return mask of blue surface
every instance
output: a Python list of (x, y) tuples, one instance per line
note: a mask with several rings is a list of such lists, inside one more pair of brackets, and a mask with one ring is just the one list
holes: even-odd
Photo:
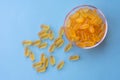
[[(0, 0), (0, 53), (0, 80), (120, 80), (120, 35), (119, 37), (120, 31), (120, 11), (119, 6), (120, 1), (116, 0), (63, 0)], [(37, 33), (41, 30), (40, 29), (39, 25), (43, 23), (50, 25), (51, 25), (52, 29), (57, 33), (61, 25), (63, 25), (64, 19), (67, 13), (73, 8), (77, 6), (83, 4), (88, 4), (93, 5), (102, 10), (105, 15), (106, 16), (108, 21), (109, 29), (106, 39), (100, 45), (93, 49), (87, 50), (85, 50), (75, 47), (68, 53), (64, 53), (63, 51), (63, 47), (60, 47), (62, 48), (56, 50), (53, 54), (56, 58), (56, 60), (57, 64), (60, 60), (65, 60), (65, 64), (64, 68), (60, 71), (57, 71), (55, 65), (54, 67), (50, 66), (49, 66), (48, 70), (44, 73), (37, 73), (32, 67), (32, 62), (28, 59), (24, 57), (24, 48), (21, 43), (22, 41), (27, 39), (29, 40), (33, 40), (38, 39)], [(48, 55), (50, 55), (47, 50), (41, 50), (33, 46), (32, 50), (35, 54), (37, 61), (38, 61), (40, 53), (44, 52)], [(78, 54), (82, 57), (81, 58), (80, 60), (76, 62), (72, 62), (68, 61), (68, 57), (73, 54)], [(69, 43), (68, 42), (65, 38), (65, 44)]]

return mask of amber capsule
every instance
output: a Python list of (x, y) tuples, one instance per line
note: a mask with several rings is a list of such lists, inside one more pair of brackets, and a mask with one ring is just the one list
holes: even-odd
[(52, 44), (49, 49), (49, 52), (52, 52), (50, 53), (54, 52), (55, 48), (55, 44)]
[(46, 71), (46, 67), (44, 65), (43, 67), (39, 67), (35, 70), (38, 72), (45, 72)]
[(55, 65), (55, 60), (54, 56), (50, 56), (50, 63), (52, 66)]
[(43, 30), (39, 32), (38, 35), (39, 37), (44, 34), (48, 32), (45, 31)]
[(40, 45), (41, 41), (40, 40), (36, 40), (31, 44), (35, 46), (36, 46)]
[(70, 56), (69, 59), (70, 60), (75, 60), (73, 61), (78, 60), (80, 59), (80, 56), (78, 55), (72, 55), (74, 56)]
[(27, 57), (30, 55), (29, 50), (29, 48), (27, 46), (25, 49), (24, 55)]
[(35, 59), (34, 53), (30, 52), (30, 56), (29, 56), (31, 61), (34, 61)]
[(59, 31), (59, 36), (61, 36), (61, 38), (64, 34), (64, 27), (61, 27)]
[(72, 43), (69, 43), (64, 49), (65, 52), (68, 52), (72, 47)]
[(59, 37), (54, 40), (54, 44), (55, 44), (62, 38), (60, 37)]
[(48, 65), (48, 58), (45, 58), (45, 62), (44, 65), (47, 69)]
[(46, 48), (48, 44), (45, 42), (43, 44), (42, 42), (39, 46), (38, 44), (38, 48)]
[(84, 25), (80, 26), (80, 29), (87, 29), (89, 26), (89, 24), (82, 24)]
[(43, 24), (42, 23), (41, 27), (44, 31), (48, 31), (50, 28), (50, 26)]
[(25, 40), (21, 43), (24, 45), (28, 46), (32, 45), (32, 41), (30, 40)]
[(52, 30), (49, 30), (48, 35), (50, 36), (48, 36), (50, 40), (53, 40), (54, 38), (54, 34)]
[(48, 39), (49, 38), (49, 34), (47, 33), (43, 33), (45, 34), (39, 35), (40, 39)]
[(44, 63), (45, 61), (45, 54), (43, 52), (40, 57), (40, 62)]
[(60, 47), (64, 44), (64, 40), (62, 39), (61, 38), (58, 42), (57, 41), (55, 45), (57, 46), (55, 47)]
[(64, 64), (64, 61), (63, 61), (59, 62), (59, 64), (57, 66), (58, 71), (59, 70), (63, 68)]
[(90, 33), (94, 33), (95, 31), (94, 27), (92, 25), (91, 27), (90, 25), (89, 30)]
[(33, 63), (33, 67), (36, 68), (41, 67), (43, 64), (41, 61), (39, 62)]

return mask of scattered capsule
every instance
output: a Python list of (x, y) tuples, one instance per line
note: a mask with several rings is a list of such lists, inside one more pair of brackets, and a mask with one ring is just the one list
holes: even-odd
[(72, 43), (70, 43), (65, 47), (64, 51), (67, 52), (72, 48)]
[(30, 56), (29, 56), (31, 61), (34, 61), (35, 59), (34, 53), (30, 52)]
[(55, 44), (52, 44), (49, 49), (49, 52), (52, 52), (50, 53), (54, 52), (55, 48)]
[(40, 59), (40, 60), (43, 64), (45, 61), (45, 55), (46, 54), (42, 53)]
[(45, 62), (44, 65), (47, 69), (48, 65), (48, 58), (45, 58)]
[(43, 64), (41, 61), (39, 62), (37, 62), (33, 64), (33, 67), (36, 68), (41, 67)]
[(73, 61), (78, 60), (80, 59), (80, 56), (78, 55), (72, 55), (74, 56), (70, 56), (69, 59), (70, 60), (75, 60)]
[(43, 44), (42, 42), (39, 46), (38, 44), (38, 48), (46, 48), (48, 44), (45, 42)]
[(49, 34), (47, 33), (43, 33), (45, 34), (39, 35), (40, 39), (48, 39), (49, 38)]
[(39, 40), (37, 40), (33, 42), (32, 45), (36, 46), (40, 45), (41, 41)]
[(44, 65), (43, 67), (39, 67), (36, 69), (38, 73), (39, 72), (45, 72), (46, 71), (46, 67)]
[(64, 61), (61, 61), (57, 66), (58, 71), (59, 70), (62, 69), (64, 65)]
[(50, 28), (50, 26), (43, 24), (42, 23), (41, 27), (44, 31), (48, 31)]
[(30, 40), (25, 40), (21, 43), (24, 45), (28, 46), (32, 45), (32, 41)]
[(43, 30), (39, 32), (38, 35), (39, 36), (40, 36), (46, 33), (47, 32)]
[(54, 39), (54, 34), (52, 30), (49, 30), (49, 39), (52, 40)]
[(54, 56), (50, 56), (50, 63), (52, 66), (55, 65), (55, 60)]
[(59, 37), (54, 40), (54, 44), (55, 44), (62, 38), (60, 37)]
[(27, 46), (25, 49), (24, 55), (27, 57), (30, 55), (29, 52), (29, 50)]
[(56, 47), (60, 47), (64, 44), (64, 40), (62, 39), (59, 40), (61, 41), (56, 42)]
[(61, 27), (59, 32), (59, 36), (63, 36), (64, 34), (64, 27)]

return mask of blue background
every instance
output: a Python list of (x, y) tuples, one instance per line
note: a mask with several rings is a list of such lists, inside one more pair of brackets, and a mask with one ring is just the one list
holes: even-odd
[[(120, 80), (120, 11), (119, 6), (120, 1), (118, 0), (65, 0), (0, 0), (0, 80)], [(51, 25), (52, 30), (54, 30), (56, 37), (60, 26), (62, 26), (66, 15), (71, 9), (77, 6), (83, 4), (88, 4), (93, 5), (102, 10), (102, 11), (105, 15), (107, 17), (109, 28), (107, 36), (105, 40), (100, 45), (95, 48), (89, 50), (85, 50), (75, 47), (68, 53), (64, 53), (63, 49), (65, 48), (63, 47), (62, 47), (56, 50), (53, 54), (56, 58), (57, 63), (62, 60), (65, 60), (65, 65), (63, 69), (59, 71), (56, 70), (56, 66), (53, 67), (49, 65), (49, 67), (45, 73), (37, 73), (32, 67), (32, 63), (29, 59), (24, 57), (24, 48), (22, 44), (20, 43), (24, 40), (34, 40), (38, 39), (37, 33), (40, 31), (40, 24), (44, 23), (45, 24)], [(45, 54), (49, 56), (48, 50), (44, 49), (39, 49), (35, 47), (31, 47), (32, 51), (34, 52), (36, 57), (36, 62), (37, 60), (38, 62), (40, 53), (44, 52)], [(75, 62), (69, 62), (68, 57), (73, 54), (78, 54), (82, 57), (79, 61)], [(67, 40), (64, 36), (65, 42), (64, 46), (69, 42)], [(49, 45), (50, 45), (51, 40), (50, 42), (48, 39)]]

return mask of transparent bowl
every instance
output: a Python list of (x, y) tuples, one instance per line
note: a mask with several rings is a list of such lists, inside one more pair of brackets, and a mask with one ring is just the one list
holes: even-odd
[[(82, 8), (85, 8), (86, 7), (90, 9), (95, 9), (99, 15), (102, 19), (104, 23), (106, 28), (105, 27), (105, 31), (104, 35), (100, 41), (94, 45), (89, 47), (83, 47), (83, 49), (90, 49), (95, 47), (99, 45), (105, 38), (108, 30), (108, 26), (106, 18), (102, 12), (102, 11), (95, 7), (90, 5), (80, 5), (82, 6), (78, 6), (74, 8), (66, 15), (64, 23), (64, 28), (65, 30), (66, 23), (70, 15), (74, 13), (78, 10)], [(73, 43), (72, 41), (73, 44), (77, 46), (74, 41)], [(67, 37), (66, 33), (66, 29), (65, 32), (66, 37)], [(68, 38), (67, 39), (70, 41)], [(82, 48), (81, 46), (80, 48)], [(78, 47), (79, 47), (79, 46), (78, 45)]]

